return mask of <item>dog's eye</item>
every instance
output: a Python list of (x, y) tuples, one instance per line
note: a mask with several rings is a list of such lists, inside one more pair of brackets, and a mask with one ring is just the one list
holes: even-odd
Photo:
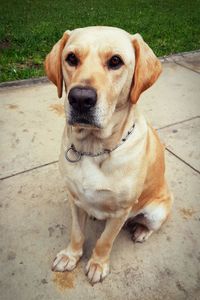
[(107, 64), (108, 66), (108, 68), (113, 69), (113, 70), (118, 69), (123, 65), (123, 61), (122, 60), (119, 56), (115, 55), (113, 56), (109, 59)]
[(66, 58), (66, 62), (71, 66), (77, 66), (79, 61), (75, 54), (71, 52), (71, 54), (70, 52)]

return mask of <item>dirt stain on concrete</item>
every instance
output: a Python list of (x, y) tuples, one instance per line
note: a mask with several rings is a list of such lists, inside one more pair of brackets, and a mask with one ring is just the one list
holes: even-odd
[(179, 290), (182, 291), (187, 297), (188, 294), (183, 285), (178, 281), (176, 281), (176, 285)]
[(188, 219), (192, 217), (196, 212), (194, 209), (190, 208), (181, 208), (180, 210), (181, 214), (184, 219)]
[(42, 284), (48, 284), (48, 282), (44, 277), (41, 281)]
[(67, 289), (75, 288), (74, 287), (74, 282), (75, 278), (74, 273), (70, 272), (54, 272), (53, 275), (53, 281), (58, 289), (59, 290), (63, 292), (64, 291)]
[(58, 116), (63, 116), (64, 114), (64, 106), (61, 104), (51, 104), (49, 107), (51, 111), (55, 112)]
[(18, 108), (19, 106), (15, 104), (8, 104), (7, 106), (9, 109), (14, 110)]
[(55, 233), (54, 232), (59, 230), (60, 232), (61, 237), (63, 235), (64, 235), (67, 229), (67, 227), (63, 224), (55, 224), (57, 225), (48, 227), (49, 237), (53, 237), (51, 236)]
[(8, 260), (14, 260), (16, 257), (16, 253), (13, 251), (9, 251), (7, 257)]
[(53, 227), (49, 227), (48, 229), (49, 235), (50, 238), (54, 232), (54, 228)]

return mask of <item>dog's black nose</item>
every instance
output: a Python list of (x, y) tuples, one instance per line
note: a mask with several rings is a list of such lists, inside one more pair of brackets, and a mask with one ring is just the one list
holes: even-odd
[(90, 87), (75, 87), (70, 90), (68, 97), (69, 102), (73, 109), (81, 113), (85, 112), (95, 106), (95, 105), (97, 101), (97, 95), (96, 90)]

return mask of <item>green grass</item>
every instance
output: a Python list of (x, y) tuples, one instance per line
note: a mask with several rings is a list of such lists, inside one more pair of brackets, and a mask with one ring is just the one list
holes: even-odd
[(6, 81), (40, 76), (44, 75), (43, 65), (43, 61), (46, 55), (53, 45), (62, 35), (65, 30), (92, 25), (104, 25), (120, 27), (130, 32), (134, 33), (139, 32), (153, 49), (158, 56), (161, 56), (173, 53), (198, 49), (200, 48), (200, 0), (135, 0), (126, 0), (120, 1), (110, 0), (85, 0), (81, 1), (67, 0), (1, 0), (0, 27), (0, 82)]

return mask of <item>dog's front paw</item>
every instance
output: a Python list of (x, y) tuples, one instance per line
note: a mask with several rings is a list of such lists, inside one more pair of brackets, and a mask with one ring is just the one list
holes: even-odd
[(95, 261), (95, 260), (91, 258), (88, 262), (88, 263), (86, 267), (86, 274), (90, 283), (93, 285), (94, 284), (102, 281), (109, 273), (109, 264), (110, 263), (106, 262), (103, 263), (99, 261)]
[(52, 271), (61, 272), (67, 271), (71, 271), (76, 267), (77, 263), (80, 258), (81, 255), (74, 255), (71, 253), (67, 249), (63, 249), (65, 250), (60, 251), (55, 258), (52, 265)]

